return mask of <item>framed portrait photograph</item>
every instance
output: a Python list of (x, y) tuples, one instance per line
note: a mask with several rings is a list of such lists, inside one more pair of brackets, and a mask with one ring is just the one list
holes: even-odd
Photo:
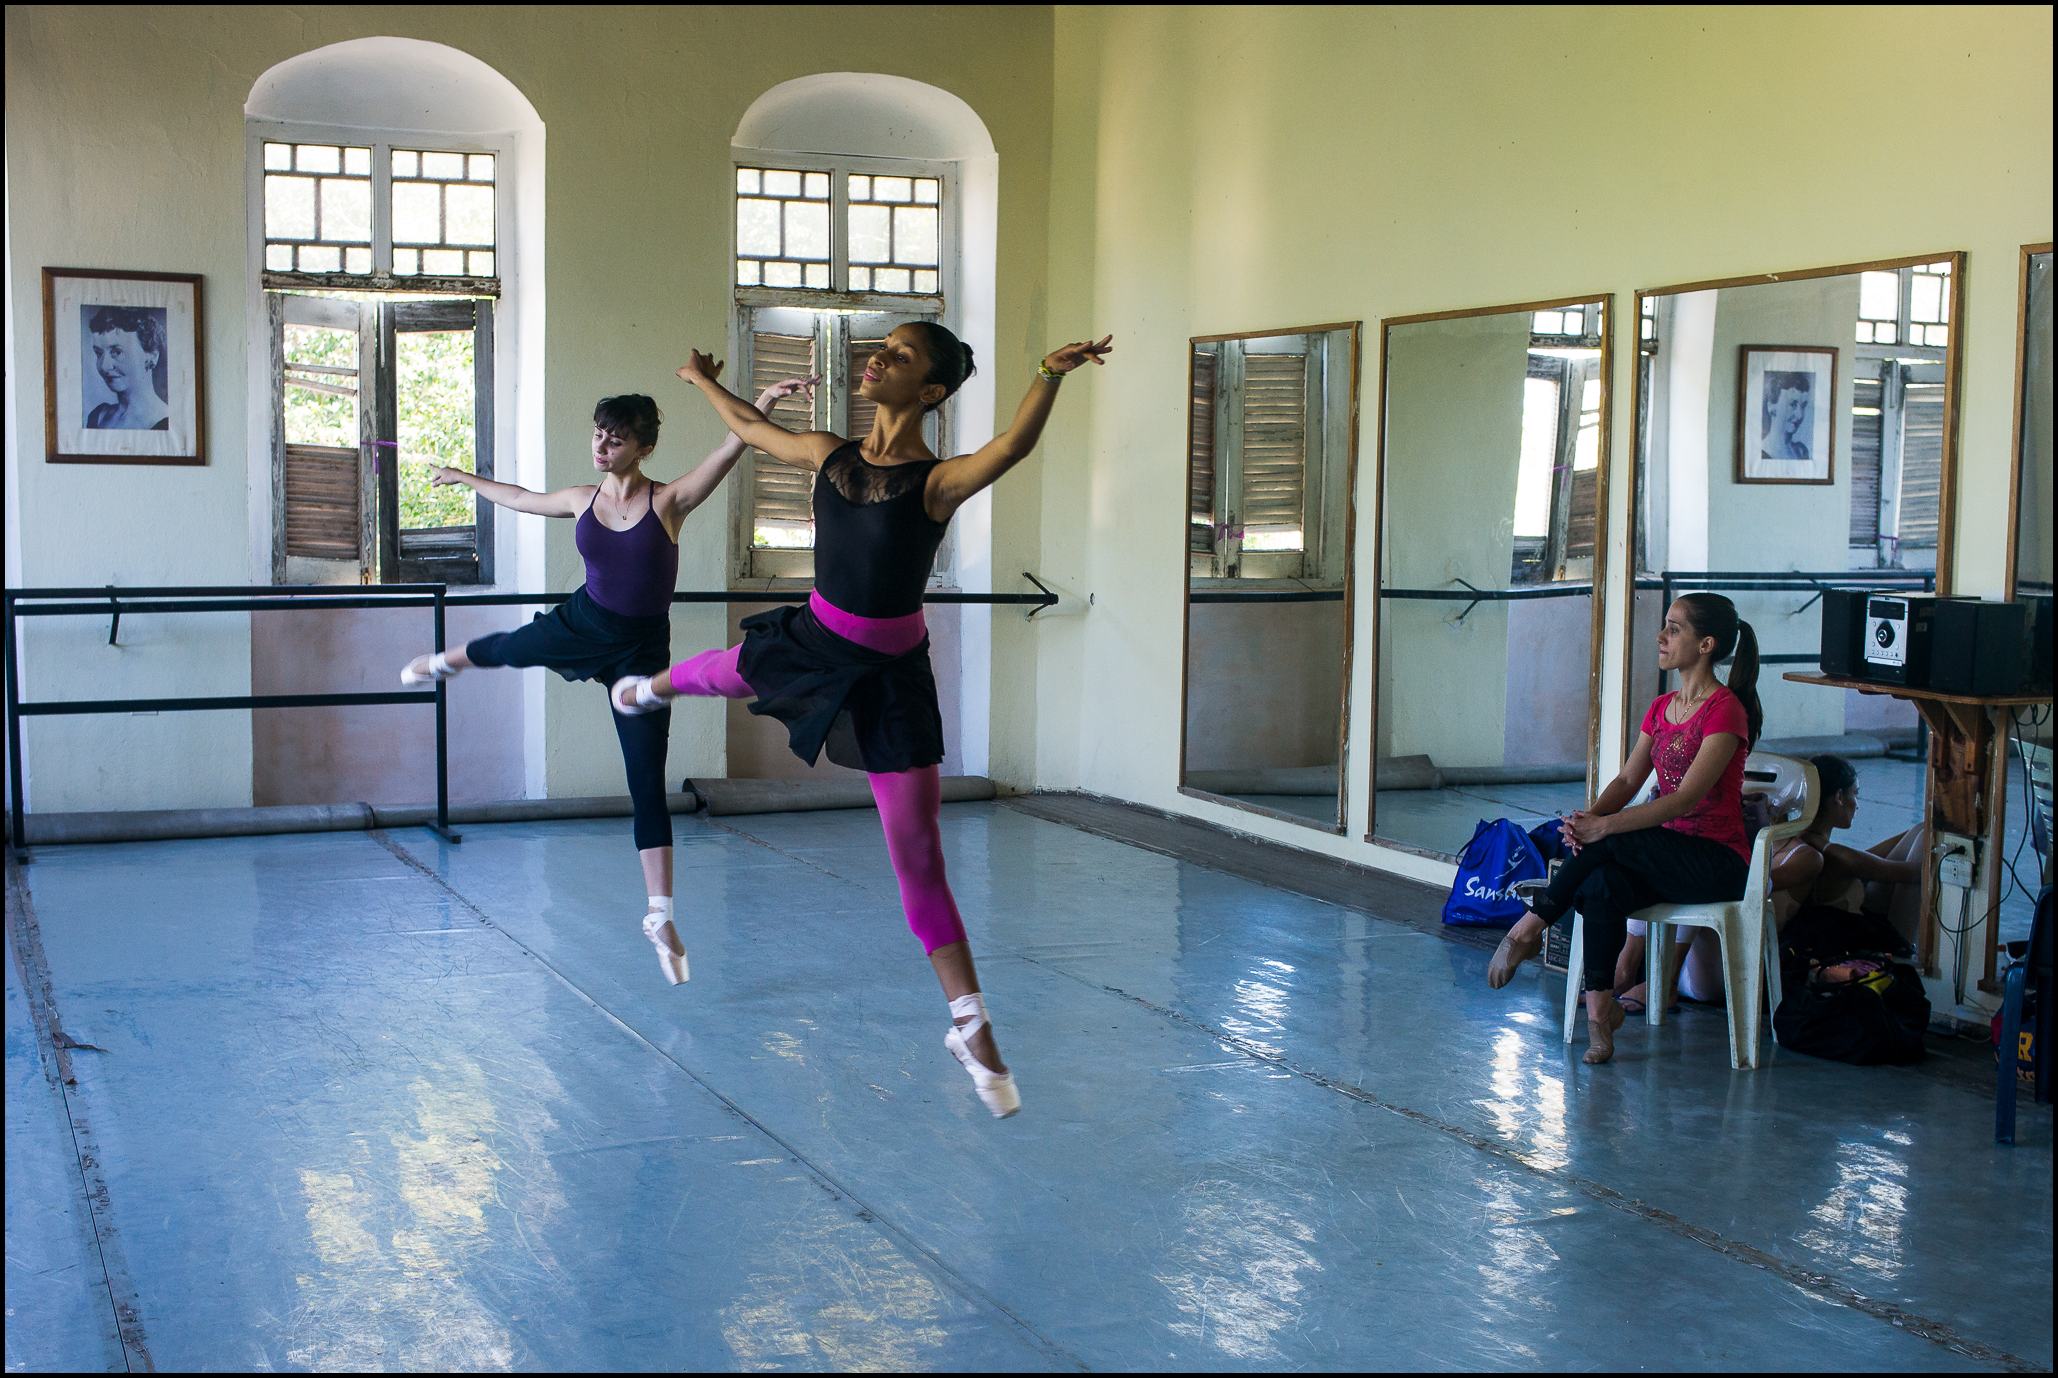
[(201, 276), (45, 267), (43, 271), (46, 455), (48, 462), (204, 465), (203, 356)]
[(1739, 351), (1737, 443), (1734, 478), (1737, 483), (1787, 483), (1832, 484), (1837, 350), (1826, 347), (1745, 345)]

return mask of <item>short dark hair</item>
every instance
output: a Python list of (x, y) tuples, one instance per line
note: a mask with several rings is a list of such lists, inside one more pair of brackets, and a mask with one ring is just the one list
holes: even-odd
[(1822, 754), (1809, 757), (1809, 763), (1815, 768), (1822, 793), (1826, 797), (1840, 793), (1856, 783), (1857, 777), (1855, 769), (1847, 759), (1833, 754)]
[(135, 334), (141, 347), (156, 356), (151, 372), (154, 387), (161, 399), (168, 399), (167, 334), (163, 320), (165, 314), (163, 308), (138, 308), (109, 305), (103, 305), (96, 308), (88, 323), (88, 334), (96, 334), (111, 331), (120, 331)]
[[(927, 383), (941, 383), (946, 389), (946, 400), (957, 391), (976, 370), (972, 349), (940, 323), (932, 320), (918, 320), (905, 323), (909, 328), (922, 330), (925, 346), (933, 359)], [(925, 407), (925, 413), (941, 405), (940, 401)]]
[(653, 398), (639, 393), (600, 398), (594, 413), (594, 425), (617, 435), (633, 437), (640, 445), (655, 448), (663, 418)]

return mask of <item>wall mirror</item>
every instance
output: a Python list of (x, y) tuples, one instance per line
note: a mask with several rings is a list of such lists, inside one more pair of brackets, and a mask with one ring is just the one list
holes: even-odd
[(1605, 549), (1609, 297), (1598, 296), (1392, 319), (1385, 324), (1378, 484), (1381, 517), (1371, 840), (1443, 858), (1460, 854), (1480, 821), (1506, 816), (1530, 824), (1585, 803), (1598, 709), (1594, 584), (1598, 551)]
[(1188, 514), (1184, 527), (1187, 585), (1180, 792), (1334, 832), (1344, 829), (1343, 762), (1348, 720), (1352, 506), (1355, 467), (1359, 325), (1342, 323), (1274, 331), (1197, 337), (1191, 340), (1188, 403)]
[(2053, 591), (2053, 325), (2051, 287), (2052, 245), (2044, 244), (2023, 247), (2019, 278), (2019, 309), (2020, 333), (2016, 392), (2014, 518), (2009, 565), (2011, 596), (2051, 598)]
[[(1629, 507), (1635, 593), (1628, 606), (1624, 723), (1625, 748), (1654, 696), (1674, 686), (1656, 667), (1655, 639), (1666, 609), (1680, 593), (1703, 589), (1726, 594), (1758, 634), (1764, 749), (1789, 755), (1840, 754), (1857, 769), (1861, 804), (1851, 831), (1836, 840), (1866, 848), (1925, 820), (1925, 769), (1916, 710), (1904, 700), (1782, 680), (1784, 672), (1819, 668), (1822, 589), (1835, 586), (1947, 591), (1955, 469), (1956, 360), (1964, 255), (1938, 255), (1680, 286), (1638, 293), (1636, 453)], [(1915, 915), (1896, 918), (1912, 937)]]

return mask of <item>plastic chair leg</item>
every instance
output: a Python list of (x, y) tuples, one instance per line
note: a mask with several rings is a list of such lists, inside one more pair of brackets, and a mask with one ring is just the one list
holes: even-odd
[(1584, 939), (1583, 916), (1575, 911), (1569, 951), (1563, 1026), (1563, 1041), (1568, 1045), (1574, 1042), (1580, 1014), (1580, 998), (1583, 988), (1584, 966)]
[[(1740, 1069), (1758, 1069), (1762, 1064), (1763, 989), (1759, 980), (1763, 948), (1763, 928), (1759, 923), (1738, 923), (1722, 931), (1725, 965), (1731, 981), (1726, 1001), (1730, 1019), (1732, 1044), (1732, 1066)], [(1732, 960), (1729, 951), (1733, 946), (1736, 952)]]
[(1774, 1044), (1778, 1043), (1777, 1029), (1773, 1017), (1783, 999), (1783, 987), (1778, 929), (1774, 911), (1767, 905), (1762, 916), (1762, 954), (1768, 1000), (1766, 1014)]
[(1673, 993), (1669, 979), (1671, 964), (1672, 925), (1659, 922), (1647, 921), (1645, 1018), (1649, 1027), (1663, 1024), (1665, 1012), (1672, 999)]
[(2007, 971), (2002, 1009), (2001, 1042), (1998, 1051), (1996, 1093), (1996, 1142), (2013, 1146), (2015, 1140), (2017, 1087), (2017, 1066), (2022, 1012), (2027, 976), (2027, 964), (2017, 963)]

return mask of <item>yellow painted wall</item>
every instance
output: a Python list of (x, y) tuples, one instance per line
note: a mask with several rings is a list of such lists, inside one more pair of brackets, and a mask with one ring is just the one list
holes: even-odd
[[(9, 6), (6, 15), (6, 136), (14, 339), (9, 442), (20, 462), (21, 578), (31, 585), (269, 582), (269, 571), (250, 568), (245, 496), (250, 464), (266, 465), (267, 438), (247, 434), (245, 305), (254, 273), (246, 251), (244, 104), (254, 81), (277, 62), (331, 43), (383, 34), (443, 43), (475, 56), (515, 83), (546, 126), (546, 424), (552, 487), (590, 477), (586, 446), (593, 400), (609, 393), (648, 391), (668, 410), (662, 449), (677, 463), (703, 455), (720, 435), (710, 410), (670, 376), (688, 344), (721, 349), (729, 311), (730, 137), (752, 100), (784, 80), (824, 71), (882, 72), (921, 80), (959, 95), (983, 117), (1000, 159), (998, 357), (981, 361), (1004, 378), (1025, 378), (1042, 352), (1052, 12), (1044, 7), (525, 7), (467, 6), (147, 7)], [(46, 265), (198, 273), (205, 277), (208, 466), (195, 471), (43, 463), (39, 270)], [(40, 809), (248, 804), (252, 761), (246, 714), (213, 713), (161, 718), (58, 719), (28, 725)], [(124, 623), (125, 651), (105, 647), (105, 624), (41, 628), (27, 661), (30, 695), (57, 696), (89, 678), (105, 697), (249, 692), (247, 620), (187, 618), (137, 619)], [(611, 727), (582, 690), (553, 680), (547, 694), (546, 777), (551, 794), (619, 793), (622, 776)], [(1013, 477), (996, 498), (995, 569), (1036, 567), (1037, 482)], [(726, 507), (716, 501), (690, 519), (682, 538), (680, 588), (724, 586)], [(710, 704), (680, 713), (672, 772), (706, 774), (720, 767), (722, 710)], [(1009, 714), (993, 773), (1023, 776), (1034, 713), (1029, 693), (996, 688)], [(1017, 682), (1031, 629), (1005, 615), (995, 622), (996, 687)], [(547, 536), (547, 584), (571, 589), (582, 577), (568, 521)], [(675, 650), (720, 639), (724, 621), (718, 608), (675, 620)]]
[[(1999, 593), (2007, 516), (2017, 246), (2052, 235), (2052, 17), (2049, 8), (1872, 8), (1856, 23), (1847, 8), (1064, 7), (1056, 13), (1049, 323), (1059, 336), (1115, 331), (1114, 366), (1070, 384), (1040, 458), (1044, 573), (1098, 597), (1090, 617), (1040, 629), (1038, 783), (1117, 795), (1432, 877), (1448, 869), (1363, 845), (1367, 733), (1352, 731), (1351, 840), (1249, 818), (1177, 795), (1180, 528), (1185, 338), (1193, 335), (1362, 318), (1372, 345), (1379, 317), (1612, 291), (1625, 310), (1636, 288), (1954, 249), (1969, 252), (1957, 538), (1959, 589)], [(1608, 582), (1620, 597), (1633, 350), (1616, 350)], [(1610, 615), (1603, 743), (1617, 740), (1623, 633)], [(1370, 463), (1360, 465), (1358, 570), (1371, 571)], [(1361, 453), (1372, 453), (1379, 359), (1368, 350)], [(1360, 656), (1351, 697), (1361, 730), (1370, 665)]]

